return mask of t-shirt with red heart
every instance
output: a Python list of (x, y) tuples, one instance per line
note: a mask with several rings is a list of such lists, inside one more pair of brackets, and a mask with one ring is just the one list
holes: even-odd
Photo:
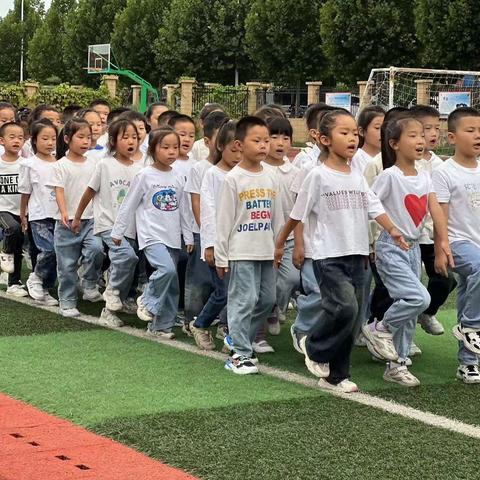
[(407, 176), (396, 166), (392, 166), (381, 173), (374, 182), (372, 189), (380, 199), (387, 213), (397, 228), (401, 231), (403, 235), (409, 239), (416, 240), (420, 238), (423, 226), (427, 218), (428, 208), (428, 195), (433, 192), (432, 182), (429, 174), (425, 171), (420, 171), (414, 176)]

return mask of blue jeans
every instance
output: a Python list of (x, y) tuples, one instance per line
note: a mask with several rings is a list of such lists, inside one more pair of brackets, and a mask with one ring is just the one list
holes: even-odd
[(300, 283), (300, 274), (293, 264), (292, 260), (294, 244), (294, 240), (287, 240), (285, 247), (284, 254), (281, 265), (276, 272), (277, 273), (276, 286), (276, 290), (277, 306), (280, 312), (286, 313), (291, 296), (299, 289)]
[(57, 274), (56, 270), (57, 266), (54, 244), (54, 240), (55, 220), (51, 219), (44, 219), (30, 222), (30, 227), (34, 242), (39, 252), (37, 257), (37, 261), (34, 272), (43, 282), (43, 287), (46, 289), (52, 289), (55, 285)]
[(83, 257), (82, 263), (84, 270), (82, 281), (82, 287), (85, 289), (95, 289), (100, 276), (104, 257), (103, 246), (101, 240), (93, 234), (93, 219), (81, 220), (81, 228), (79, 234), (75, 234), (74, 232), (67, 228), (59, 221), (56, 222), (54, 234), (54, 244), (57, 261), (57, 269), (59, 285), (58, 290), (60, 305), (61, 309), (75, 308), (77, 303), (78, 263), (80, 257)]
[(148, 310), (154, 315), (154, 319), (148, 325), (149, 330), (155, 331), (162, 330), (171, 331), (174, 325), (178, 307), (179, 295), (179, 286), (176, 268), (179, 254), (179, 250), (169, 248), (161, 243), (156, 243), (148, 246), (143, 250), (149, 263), (154, 270), (150, 277), (147, 285), (143, 294), (144, 303)]
[(384, 315), (383, 322), (393, 336), (393, 343), (400, 360), (405, 360), (409, 355), (410, 347), (414, 337), (417, 318), (430, 305), (430, 296), (426, 288), (421, 281), (421, 254), (418, 242), (413, 242), (409, 251), (404, 251), (399, 248), (388, 233), (382, 232), (376, 244), (376, 267), (381, 279), (386, 287), (393, 303)]
[(210, 327), (212, 323), (225, 308), (227, 304), (228, 280), (228, 274), (222, 280), (218, 275), (215, 267), (209, 267), (211, 279), (214, 286), (214, 290), (211, 294), (208, 300), (195, 321), (194, 325), (195, 327), (204, 329)]
[[(480, 247), (469, 241), (458, 241), (451, 243), (451, 248), (455, 264), (454, 271), (458, 274), (457, 309), (458, 321), (462, 327), (480, 330)], [(466, 365), (478, 365), (478, 356), (464, 347), (463, 342), (459, 342), (459, 347), (458, 358), (460, 363)]]
[(319, 285), (316, 278), (312, 259), (306, 258), (301, 268), (300, 274), (301, 282), (301, 292), (297, 299), (297, 307), (298, 313), (294, 323), (294, 328), (295, 332), (305, 334), (309, 332), (315, 324), (317, 320), (317, 316), (318, 312), (321, 307), (321, 295)]
[(228, 316), (228, 329), (233, 342), (235, 353), (251, 357), (253, 353), (252, 344), (258, 329), (268, 317), (275, 303), (275, 273), (272, 261), (230, 261), (230, 275), (227, 306)]
[(135, 253), (134, 246), (134, 241), (127, 238), (123, 238), (121, 244), (118, 246), (113, 243), (110, 231), (101, 232), (99, 236), (108, 248), (108, 254), (110, 261), (108, 284), (111, 289), (119, 291), (121, 300), (126, 299), (131, 289), (135, 273), (135, 269), (138, 259)]
[(307, 338), (306, 345), (308, 356), (313, 360), (320, 363), (330, 363), (330, 374), (327, 381), (333, 384), (337, 384), (350, 376), (350, 357), (353, 346), (354, 334), (361, 321), (360, 315), (363, 296), (365, 273), (365, 256), (351, 255), (340, 257), (323, 259), (314, 261), (314, 269), (321, 295), (321, 304), (316, 313), (315, 323)]

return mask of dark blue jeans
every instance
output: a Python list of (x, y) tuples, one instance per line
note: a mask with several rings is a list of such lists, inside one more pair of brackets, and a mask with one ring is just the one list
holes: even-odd
[(330, 375), (326, 380), (335, 385), (350, 376), (350, 357), (353, 345), (354, 335), (361, 323), (361, 309), (366, 271), (366, 257), (358, 255), (352, 255), (314, 261), (314, 270), (321, 294), (321, 306), (317, 313), (317, 319), (307, 338), (306, 346), (309, 357), (318, 363), (330, 363)]
[(57, 275), (56, 266), (57, 268), (56, 256), (54, 246), (54, 241), (55, 219), (48, 219), (38, 220), (30, 222), (30, 230), (36, 247), (38, 251), (37, 260), (34, 270), (37, 276), (42, 279), (44, 288), (51, 289), (55, 286)]

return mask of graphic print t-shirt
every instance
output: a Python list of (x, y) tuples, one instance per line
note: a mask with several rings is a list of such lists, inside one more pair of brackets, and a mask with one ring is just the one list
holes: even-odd
[(8, 212), (18, 216), (20, 213), (20, 200), (21, 196), (18, 190), (19, 175), (22, 158), (20, 157), (16, 162), (6, 162), (0, 158), (0, 212)]

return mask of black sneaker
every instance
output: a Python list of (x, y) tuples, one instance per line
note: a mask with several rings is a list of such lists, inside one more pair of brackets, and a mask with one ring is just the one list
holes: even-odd
[(258, 373), (258, 368), (253, 362), (251, 358), (241, 355), (237, 354), (233, 354), (225, 363), (225, 369), (232, 371), (233, 373), (241, 375), (254, 374)]

